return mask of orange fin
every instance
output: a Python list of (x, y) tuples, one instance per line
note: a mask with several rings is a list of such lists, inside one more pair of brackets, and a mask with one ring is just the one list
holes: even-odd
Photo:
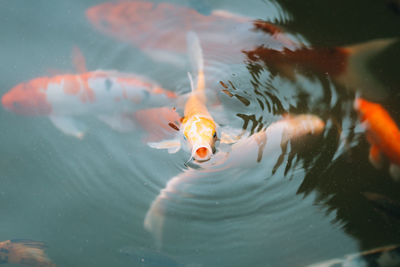
[(26, 265), (24, 266), (47, 267), (57, 267), (47, 256), (44, 251), (45, 245), (41, 242), (30, 240), (26, 240), (23, 239), (19, 240), (8, 240), (0, 243), (0, 259), (7, 259), (7, 263)]
[(171, 138), (176, 135), (176, 132), (179, 131), (180, 117), (178, 113), (173, 108), (164, 107), (160, 108), (154, 108), (136, 111), (134, 115), (135, 119), (138, 123), (148, 134), (146, 141), (151, 141), (153, 142)]
[(369, 152), (369, 160), (374, 167), (378, 169), (382, 168), (383, 164), (382, 155), (379, 148), (375, 145), (371, 145)]
[(83, 73), (87, 72), (85, 56), (84, 58), (82, 51), (76, 46), (74, 46), (73, 49), (72, 54), (72, 58), (73, 64), (75, 68), (78, 73)]

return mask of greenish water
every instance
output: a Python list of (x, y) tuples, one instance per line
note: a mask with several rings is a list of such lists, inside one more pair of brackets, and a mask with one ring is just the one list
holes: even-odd
[[(243, 118), (235, 114), (253, 115), (267, 125), (287, 111), (318, 114), (326, 123), (327, 127), (322, 137), (309, 146), (289, 147), (282, 163), (273, 174), (270, 161), (250, 168), (238, 166), (189, 183), (185, 192), (179, 192), (167, 206), (162, 248), (158, 250), (154, 237), (142, 226), (145, 215), (152, 202), (170, 179), (189, 170), (184, 164), (188, 157), (185, 153), (170, 154), (148, 147), (143, 140), (143, 132), (119, 133), (92, 118), (86, 118), (90, 129), (83, 140), (65, 135), (53, 126), (48, 118), (23, 116), (0, 109), (1, 137), (0, 174), (0, 240), (23, 238), (43, 241), (48, 245), (47, 254), (59, 266), (186, 266), (306, 266), (313, 263), (380, 246), (400, 243), (398, 206), (383, 208), (367, 198), (365, 192), (377, 193), (395, 203), (399, 201), (400, 184), (392, 180), (386, 170), (375, 170), (368, 160), (368, 145), (364, 135), (357, 127), (356, 115), (352, 108), (354, 92), (337, 87), (328, 76), (323, 79), (298, 75), (294, 81), (269, 74), (269, 69), (259, 64), (226, 64), (217, 80), (237, 87), (237, 94), (249, 99), (250, 105), (246, 106), (234, 98), (222, 97), (224, 112), (233, 126), (243, 126)], [(179, 91), (188, 86), (185, 69), (154, 61), (137, 48), (104, 35), (94, 29), (85, 16), (86, 9), (103, 1), (0, 1), (0, 75), (2, 95), (21, 82), (42, 76), (75, 72), (70, 53), (75, 45), (83, 51), (89, 70), (106, 69), (137, 73), (148, 76), (170, 89)], [(306, 43), (318, 46), (343, 46), (379, 38), (399, 37), (400, 16), (387, 7), (384, 1), (287, 1), (276, 2), (258, 1), (222, 1), (203, 1), (196, 5), (191, 1), (172, 1), (176, 3), (197, 8), (204, 14), (213, 9), (224, 9), (256, 19), (272, 20)], [(371, 63), (372, 73), (381, 81), (388, 95), (382, 102), (390, 111), (396, 121), (400, 122), (400, 86), (399, 71), (400, 47), (398, 43), (381, 52)], [(268, 103), (281, 103), (270, 110), (261, 107), (256, 100), (265, 97)], [(255, 87), (264, 89), (275, 97), (256, 95)]]

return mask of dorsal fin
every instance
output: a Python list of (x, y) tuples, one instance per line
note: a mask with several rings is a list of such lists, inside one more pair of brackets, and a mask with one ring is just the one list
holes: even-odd
[[(196, 33), (191, 31), (187, 33), (187, 43), (189, 59), (192, 73), (196, 73), (197, 83), (196, 89), (203, 90), (205, 86), (204, 76), (203, 67), (204, 69), (203, 55), (199, 39)], [(192, 87), (192, 91), (193, 89), (195, 87)]]
[(191, 91), (194, 92), (195, 90), (194, 84), (192, 76), (190, 72), (186, 73), (188, 74), (189, 81), (190, 83)]
[(72, 52), (72, 61), (75, 68), (78, 73), (83, 73), (87, 72), (86, 63), (86, 61), (81, 50), (76, 46), (74, 46)]

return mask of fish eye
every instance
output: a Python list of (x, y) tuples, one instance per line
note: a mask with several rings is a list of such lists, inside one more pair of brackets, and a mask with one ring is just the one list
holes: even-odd
[(217, 137), (217, 133), (215, 131), (213, 137), (214, 138), (216, 138)]

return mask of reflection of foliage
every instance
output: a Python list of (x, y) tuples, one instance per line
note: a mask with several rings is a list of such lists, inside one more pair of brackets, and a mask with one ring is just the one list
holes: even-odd
[[(251, 86), (246, 92), (240, 92), (234, 85), (232, 81), (227, 82), (230, 86), (223, 87), (227, 90), (233, 91), (237, 95), (241, 94), (242, 99), (247, 97), (249, 102), (258, 104), (259, 109), (253, 109), (250, 114), (238, 113), (237, 116), (243, 120), (242, 128), (253, 134), (268, 126), (272, 122), (267, 120), (271, 115), (298, 114), (305, 113), (318, 115), (326, 122), (327, 126), (323, 137), (319, 138), (303, 138), (300, 140), (292, 140), (290, 143), (290, 151), (286, 146), (282, 147), (282, 153), (275, 166), (273, 172), (284, 163), (285, 156), (287, 153), (287, 158), (285, 170), (285, 174), (300, 161), (305, 169), (312, 172), (316, 165), (321, 168), (331, 162), (337, 152), (340, 144), (343, 124), (343, 117), (352, 122), (345, 137), (347, 143), (351, 143), (354, 136), (353, 128), (356, 121), (356, 116), (352, 109), (354, 93), (335, 87), (331, 82), (328, 76), (321, 76), (310, 73), (304, 76), (311, 80), (318, 81), (319, 86), (315, 88), (321, 96), (317, 101), (311, 101), (313, 95), (302, 89), (301, 85), (296, 84), (296, 80), (292, 80), (292, 91), (293, 98), (291, 104), (287, 105), (287, 100), (280, 90), (274, 86), (274, 79), (280, 74), (277, 72), (270, 72), (270, 68), (267, 69), (256, 62), (248, 62), (247, 67), (252, 78), (250, 82)], [(310, 140), (315, 150), (305, 149), (311, 145)], [(283, 106), (288, 106), (287, 111)]]
[[(291, 80), (294, 99), (289, 106), (288, 110), (284, 110), (285, 99), (280, 90), (274, 87), (272, 81), (280, 73), (272, 71), (265, 75), (267, 69), (256, 63), (252, 62), (247, 65), (251, 76), (251, 91), (241, 92), (235, 88), (235, 94), (247, 99), (252, 103), (258, 103), (257, 108), (246, 114), (242, 113), (237, 114), (243, 121), (243, 129), (248, 131), (252, 134), (261, 130), (271, 124), (266, 119), (273, 115), (309, 113), (320, 116), (326, 123), (325, 133), (319, 138), (313, 138), (311, 146), (309, 140), (292, 140), (288, 146), (282, 147), (282, 153), (275, 166), (273, 172), (285, 163), (285, 175), (300, 162), (306, 173), (305, 177), (297, 193), (307, 195), (313, 192), (317, 193), (316, 203), (323, 204), (328, 212), (336, 211), (336, 223), (340, 223), (348, 233), (360, 240), (362, 249), (367, 249), (391, 243), (400, 243), (400, 230), (398, 226), (400, 210), (399, 184), (395, 184), (389, 177), (387, 171), (376, 171), (368, 161), (368, 146), (363, 135), (355, 134), (354, 128), (358, 122), (356, 114), (353, 110), (354, 93), (338, 86), (333, 84), (329, 76), (307, 73), (303, 76), (317, 81), (320, 86), (315, 88), (321, 96), (317, 101), (311, 101), (313, 94), (308, 90), (303, 90), (296, 80)], [(376, 192), (381, 196), (376, 198)]]

